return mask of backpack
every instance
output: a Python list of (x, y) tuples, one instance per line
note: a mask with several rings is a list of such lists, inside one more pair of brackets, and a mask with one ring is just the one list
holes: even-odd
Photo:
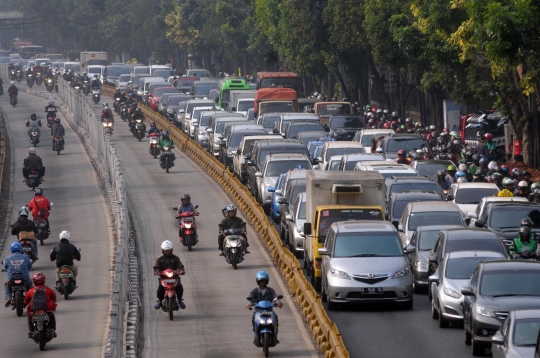
[(34, 289), (35, 289), (33, 296), (30, 303), (30, 307), (33, 312), (34, 312), (39, 309), (46, 310), (47, 306), (47, 302), (46, 293), (45, 287), (39, 288), (35, 287)]
[(44, 209), (39, 208), (38, 204), (35, 198), (34, 199), (34, 203), (35, 205), (38, 210), (38, 216), (41, 217), (45, 218), (46, 212), (48, 212)]

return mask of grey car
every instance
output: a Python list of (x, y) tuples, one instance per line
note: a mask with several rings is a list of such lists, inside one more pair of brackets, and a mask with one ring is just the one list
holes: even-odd
[(540, 347), (536, 347), (538, 337), (540, 328), (540, 310), (536, 309), (534, 310), (519, 310), (511, 311), (501, 328), (492, 338), (492, 354), (493, 358), (511, 358), (538, 357), (538, 352)]
[(413, 280), (409, 263), (401, 247), (397, 233), (392, 224), (380, 221), (349, 221), (333, 223), (328, 232), (324, 247), (317, 250), (322, 257), (322, 300), (328, 302), (328, 310), (334, 310), (339, 303), (379, 302), (395, 302), (402, 303), (406, 309), (413, 309)]
[(295, 256), (300, 257), (303, 255), (304, 249), (304, 233), (303, 228), (306, 221), (306, 192), (301, 192), (303, 193), (298, 194), (292, 208), (291, 214), (286, 215), (286, 219), (288, 223), (289, 229), (289, 249)]

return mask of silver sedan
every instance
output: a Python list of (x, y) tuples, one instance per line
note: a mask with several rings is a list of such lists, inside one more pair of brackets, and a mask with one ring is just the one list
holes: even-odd
[(534, 354), (540, 328), (540, 310), (518, 310), (512, 311), (506, 319), (501, 328), (492, 338), (492, 354), (493, 358), (517, 358), (539, 356)]

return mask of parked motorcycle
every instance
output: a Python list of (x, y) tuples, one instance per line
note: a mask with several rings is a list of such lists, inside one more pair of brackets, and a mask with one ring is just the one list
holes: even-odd
[(155, 158), (153, 159), (157, 159), (157, 157), (160, 153), (160, 148), (159, 150), (158, 146), (160, 135), (159, 133), (153, 133), (148, 135), (149, 139), (150, 137), (150, 142), (149, 153)]
[(164, 146), (161, 153), (162, 157), (161, 158), (162, 164), (162, 168), (166, 170), (166, 173), (169, 173), (170, 168), (174, 165), (173, 160), (172, 152), (171, 150), (175, 147)]
[(113, 133), (114, 123), (115, 122), (109, 121), (106, 119), (103, 120), (102, 124), (104, 128), (104, 133), (107, 134), (111, 134)]
[[(185, 212), (175, 217), (178, 219), (180, 229), (181, 237), (181, 242), (184, 246), (188, 247), (188, 251), (192, 251), (192, 246), (196, 245), (198, 241), (198, 237), (196, 231), (196, 223), (195, 216), (199, 216), (199, 212)], [(195, 209), (199, 208), (197, 204), (194, 208)], [(176, 212), (179, 208), (173, 208)]]
[(139, 119), (135, 120), (136, 124), (135, 125), (134, 134), (135, 138), (137, 138), (139, 142), (145, 137), (146, 129), (145, 131), (144, 125), (141, 119)]
[[(25, 281), (24, 280), (24, 276), (22, 272), (17, 271), (12, 274), (12, 279), (7, 283), (11, 288), (12, 293), (11, 294), (11, 299), (10, 306), (12, 310), (16, 310), (17, 317), (21, 317), (23, 315), (24, 301), (24, 297), (26, 289)], [(5, 269), (2, 269), (2, 273), (6, 271)]]
[(41, 182), (41, 178), (39, 173), (38, 170), (34, 169), (30, 169), (28, 173), (28, 178), (26, 182), (27, 186), (33, 190), (40, 185)]
[(245, 231), (245, 227), (238, 229), (227, 229), (222, 233), (225, 235), (224, 244), (224, 256), (227, 262), (232, 265), (235, 270), (237, 269), (237, 265), (243, 261), (244, 255), (242, 245), (242, 239), (246, 240), (241, 236)]
[(38, 232), (36, 236), (36, 239), (40, 241), (40, 245), (43, 246), (44, 244), (44, 240), (48, 239), (49, 235), (49, 233), (47, 229), (47, 223), (44, 217), (39, 216), (33, 219), (34, 223), (38, 230)]
[(100, 90), (98, 89), (93, 89), (92, 92), (92, 96), (93, 100), (96, 105), (99, 104), (100, 100)]
[(32, 74), (28, 74), (27, 79), (27, 84), (29, 88), (33, 88), (32, 87), (34, 84), (34, 78)]
[(275, 347), (279, 342), (277, 338), (278, 332), (278, 316), (273, 310), (274, 307), (278, 305), (279, 301), (284, 297), (282, 295), (278, 295), (274, 301), (269, 301), (265, 300), (254, 303), (253, 307), (256, 311), (253, 317), (253, 329), (255, 336), (254, 342), (257, 347), (262, 347), (265, 357), (269, 357), (269, 347)]
[(40, 142), (39, 137), (40, 137), (40, 133), (36, 131), (32, 131), (30, 134), (30, 141), (32, 145), (33, 146), (35, 147)]
[(160, 283), (165, 289), (165, 293), (163, 302), (161, 302), (161, 308), (164, 312), (168, 312), (170, 320), (173, 320), (173, 312), (179, 310), (179, 304), (176, 292), (175, 287), (180, 284), (180, 277), (178, 276), (185, 274), (182, 270), (181, 272), (174, 270), (170, 269), (166, 269), (158, 274), (160, 279)]
[(41, 351), (44, 351), (46, 343), (50, 342), (54, 337), (53, 329), (49, 329), (49, 317), (47, 313), (46, 308), (35, 309), (30, 318), (33, 326), (33, 330), (31, 338), (38, 344)]
[(47, 78), (46, 83), (46, 88), (50, 94), (51, 94), (55, 87), (54, 86), (54, 80), (51, 78)]
[(60, 155), (60, 152), (64, 150), (63, 137), (60, 135), (56, 135), (54, 138), (52, 150), (57, 152), (58, 155)]
[(17, 104), (17, 95), (15, 94), (11, 94), (10, 97), (10, 103), (14, 108)]

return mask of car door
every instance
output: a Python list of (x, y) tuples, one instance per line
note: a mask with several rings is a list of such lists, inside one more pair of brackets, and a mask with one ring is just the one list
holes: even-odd
[[(470, 329), (472, 317), (472, 307), (475, 301), (474, 296), (464, 296), (463, 302), (464, 322), (464, 328), (470, 332)], [(477, 290), (479, 278), (479, 267), (477, 267), (473, 273), (471, 277), (470, 283), (469, 285), (472, 289), (475, 294)]]
[(332, 229), (328, 231), (328, 232), (324, 246), (327, 250), (329, 254), (330, 255), (323, 255), (322, 258), (321, 272), (322, 280), (322, 284), (326, 286), (325, 284), (327, 273), (330, 268), (332, 256), (332, 252), (336, 234), (335, 233)]
[(504, 345), (500, 345), (493, 343), (491, 348), (493, 358), (503, 358), (507, 357), (508, 349), (510, 342), (510, 328), (512, 325), (512, 319), (510, 315), (503, 323), (500, 329), (501, 334), (504, 338)]
[(434, 247), (430, 253), (430, 258), (428, 268), (428, 276), (432, 275), (436, 270), (438, 266), (438, 264), (437, 263), (432, 261), (432, 259), (438, 260), (436, 259), (439, 257), (438, 254), (444, 245), (444, 236), (441, 232), (438, 237), (437, 242)]

